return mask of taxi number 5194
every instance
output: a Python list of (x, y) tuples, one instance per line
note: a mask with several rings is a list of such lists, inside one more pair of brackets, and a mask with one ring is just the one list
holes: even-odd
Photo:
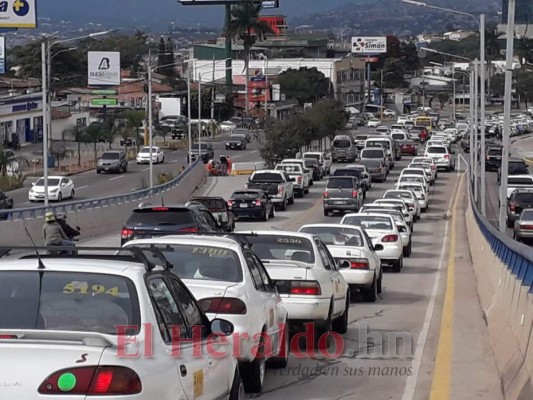
[(102, 285), (95, 284), (89, 287), (89, 285), (85, 283), (86, 284), (81, 284), (78, 282), (72, 282), (65, 285), (63, 289), (63, 293), (70, 294), (76, 293), (83, 294), (105, 294), (113, 296), (119, 296), (119, 291), (118, 287), (107, 288)]

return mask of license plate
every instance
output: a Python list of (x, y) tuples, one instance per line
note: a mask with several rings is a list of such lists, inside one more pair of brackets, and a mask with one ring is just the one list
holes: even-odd
[(241, 203), (240, 206), (240, 208), (247, 208), (248, 206), (249, 205), (245, 203)]
[(346, 202), (344, 201), (334, 201), (334, 204), (339, 205), (346, 204)]
[(108, 169), (109, 171), (109, 167), (108, 167), (103, 168), (107, 171)]

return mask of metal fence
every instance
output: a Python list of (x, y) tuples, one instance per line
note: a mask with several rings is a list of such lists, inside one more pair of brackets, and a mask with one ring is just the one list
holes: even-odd
[(60, 203), (49, 203), (49, 207), (43, 206), (0, 210), (0, 220), (6, 221), (34, 219), (37, 218), (43, 218), (45, 213), (49, 211), (56, 213), (75, 213), (98, 208), (109, 207), (140, 200), (160, 194), (172, 189), (179, 185), (185, 177), (193, 171), (200, 162), (200, 160), (196, 160), (180, 174), (169, 182), (146, 189), (142, 189), (129, 193), (98, 198)]

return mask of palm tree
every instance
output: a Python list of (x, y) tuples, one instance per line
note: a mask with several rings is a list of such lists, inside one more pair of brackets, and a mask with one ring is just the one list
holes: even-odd
[(77, 144), (77, 148), (78, 160), (77, 165), (80, 166), (81, 164), (81, 142), (86, 143), (90, 140), (87, 136), (86, 131), (87, 127), (82, 125), (74, 125), (62, 131), (65, 136), (70, 136)]
[(87, 141), (93, 144), (94, 148), (94, 160), (96, 165), (97, 159), (97, 145), (101, 139), (105, 137), (105, 129), (102, 123), (94, 123), (89, 125), (86, 129), (86, 133)]
[(5, 177), (7, 174), (9, 166), (10, 168), (16, 161), (16, 159), (8, 157), (3, 146), (1, 144), (0, 146), (0, 169), (1, 175)]
[(259, 16), (262, 6), (260, 3), (249, 1), (232, 6), (231, 15), (231, 19), (226, 34), (233, 39), (238, 39), (242, 41), (244, 49), (245, 79), (245, 116), (248, 112), (249, 98), (248, 88), (249, 74), (249, 65), (251, 48), (255, 44), (257, 40), (262, 41), (267, 34), (273, 33), (271, 28), (266, 22), (259, 20)]
[(142, 124), (145, 119), (145, 111), (135, 111), (131, 111), (123, 112), (122, 117), (125, 122), (127, 132), (130, 132), (132, 136), (136, 138), (137, 148), (139, 147), (139, 137), (138, 130), (142, 125)]

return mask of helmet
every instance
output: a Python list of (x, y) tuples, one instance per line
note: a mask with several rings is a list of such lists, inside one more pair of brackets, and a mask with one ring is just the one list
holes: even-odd
[(64, 213), (58, 213), (56, 216), (57, 219), (60, 220), (65, 220), (67, 219), (67, 215)]
[(47, 212), (45, 215), (45, 221), (48, 222), (54, 222), (56, 221), (56, 217), (54, 213), (52, 212)]

